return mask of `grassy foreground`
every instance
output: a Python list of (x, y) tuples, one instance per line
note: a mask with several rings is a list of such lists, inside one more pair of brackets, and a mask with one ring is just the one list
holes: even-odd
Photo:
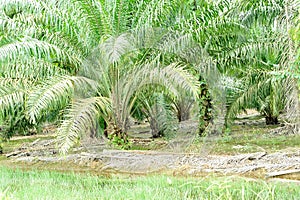
[(299, 186), (292, 184), (273, 184), (262, 181), (255, 181), (233, 177), (219, 178), (221, 177), (191, 178), (184, 178), (161, 176), (133, 177), (114, 177), (110, 178), (80, 174), (63, 173), (44, 171), (26, 171), (16, 170), (0, 167), (0, 199), (60, 199), (155, 199), (253, 199), (300, 199), (300, 193)]

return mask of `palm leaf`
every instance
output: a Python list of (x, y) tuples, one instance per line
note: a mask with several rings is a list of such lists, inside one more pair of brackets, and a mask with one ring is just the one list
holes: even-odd
[(35, 87), (34, 90), (29, 93), (26, 103), (26, 113), (28, 117), (30, 122), (34, 124), (44, 115), (53, 110), (61, 109), (65, 107), (70, 101), (74, 93), (75, 87), (85, 91), (87, 85), (90, 85), (96, 90), (92, 81), (86, 78), (82, 77), (62, 76), (63, 77), (57, 76), (55, 77), (43, 82), (39, 87)]
[(9, 116), (14, 116), (18, 110), (16, 109), (23, 106), (25, 101), (26, 91), (24, 87), (20, 84), (16, 84), (14, 85), (1, 85), (0, 88), (0, 106), (1, 114), (2, 118), (5, 118)]
[(125, 54), (129, 52), (134, 50), (135, 48), (132, 41), (134, 40), (130, 34), (124, 33), (119, 36), (115, 37), (111, 37), (104, 42), (104, 43), (99, 46), (100, 51), (105, 55), (107, 60), (111, 63), (115, 63), (116, 62)]
[[(51, 60), (55, 58), (61, 60), (66, 60), (72, 63), (75, 60), (72, 60), (68, 54), (67, 54), (62, 50), (56, 46), (43, 41), (40, 41), (33, 38), (25, 38), (20, 41), (16, 41), (9, 44), (4, 45), (0, 47), (0, 60), (2, 61), (9, 60), (13, 60), (17, 59), (20, 55), (27, 56), (27, 57), (34, 56), (37, 58), (46, 58), (49, 60)], [(77, 64), (76, 60), (75, 63)], [(52, 56), (55, 55), (55, 57)]]
[(74, 103), (72, 107), (68, 110), (66, 116), (65, 114), (66, 119), (62, 123), (60, 127), (57, 132), (58, 134), (58, 139), (60, 151), (61, 153), (65, 153), (77, 142), (79, 138), (88, 133), (95, 125), (97, 117), (102, 116), (107, 120), (109, 115), (110, 109), (110, 99), (103, 97), (90, 97), (92, 98), (84, 99)]
[(26, 78), (37, 81), (37, 80), (51, 76), (67, 74), (68, 72), (65, 70), (59, 67), (55, 64), (48, 62), (42, 59), (38, 59), (33, 57), (28, 59), (24, 58), (21, 58), (14, 61), (4, 62), (3, 61), (0, 67), (0, 73), (3, 77), (12, 78), (18, 78), (18, 79), (22, 78)]

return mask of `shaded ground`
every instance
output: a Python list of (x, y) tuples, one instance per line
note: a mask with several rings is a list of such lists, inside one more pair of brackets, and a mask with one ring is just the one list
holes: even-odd
[[(258, 118), (253, 122), (253, 118), (239, 120), (232, 129), (233, 134), (222, 136), (213, 136), (200, 139), (196, 137), (194, 133), (197, 128), (197, 123), (192, 121), (181, 123), (179, 131), (176, 136), (170, 136), (169, 140), (158, 139), (154, 140), (150, 138), (148, 127), (144, 125), (134, 127), (131, 131), (131, 136), (133, 144), (133, 148), (139, 150), (124, 151), (112, 149), (105, 140), (92, 141), (86, 140), (82, 146), (75, 148), (71, 154), (66, 156), (59, 156), (55, 146), (55, 140), (50, 134), (46, 137), (37, 139), (32, 137), (26, 138), (27, 141), (13, 150), (6, 151), (6, 155), (9, 159), (2, 158), (0, 163), (4, 165), (10, 165), (43, 168), (56, 169), (64, 171), (70, 169), (78, 171), (90, 171), (101, 174), (118, 173), (140, 174), (157, 173), (166, 173), (176, 175), (186, 175), (199, 176), (209, 173), (232, 174), (237, 174), (260, 178), (282, 176), (296, 180), (300, 180), (300, 136), (296, 135), (289, 136), (285, 135), (287, 131), (279, 131), (284, 133), (284, 135), (278, 135), (278, 130), (288, 130), (288, 127), (280, 127), (264, 126), (263, 120)], [(17, 138), (17, 140), (22, 140), (22, 138)]]

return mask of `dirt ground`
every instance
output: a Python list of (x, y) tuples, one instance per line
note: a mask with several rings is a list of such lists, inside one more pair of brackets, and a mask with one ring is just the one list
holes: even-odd
[[(64, 166), (73, 169), (91, 171), (100, 174), (143, 174), (163, 173), (167, 174), (189, 176), (202, 176), (206, 174), (230, 175), (234, 174), (259, 178), (270, 178), (279, 177), (296, 181), (300, 180), (300, 148), (292, 148), (270, 153), (262, 150), (258, 152), (234, 155), (213, 155), (206, 152), (205, 150), (207, 146), (203, 145), (201, 150), (196, 153), (188, 153), (183, 150), (193, 143), (196, 137), (194, 133), (197, 128), (197, 123), (192, 121), (181, 123), (179, 132), (176, 136), (167, 140), (155, 140), (151, 139), (146, 126), (140, 125), (131, 130), (131, 141), (146, 149), (148, 147), (157, 150), (133, 150), (127, 151), (114, 149), (103, 139), (90, 141), (86, 139), (81, 146), (74, 149), (72, 153), (64, 156), (58, 154), (55, 139), (47, 139), (40, 137), (31, 142), (24, 143), (12, 151), (6, 153), (7, 159), (0, 159), (1, 164), (20, 166), (46, 168), (67, 170), (58, 166)], [(243, 120), (242, 124), (248, 123)], [(21, 138), (13, 138), (16, 140)]]

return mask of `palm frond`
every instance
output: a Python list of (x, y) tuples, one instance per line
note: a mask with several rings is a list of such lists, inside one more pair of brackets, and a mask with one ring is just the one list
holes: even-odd
[(19, 85), (13, 85), (15, 86), (10, 85), (10, 86), (7, 85), (3, 86), (3, 84), (0, 88), (0, 102), (1, 118), (4, 119), (9, 116), (14, 116), (18, 110), (17, 108), (22, 107), (24, 104), (25, 100), (26, 92), (25, 88)]
[(56, 46), (49, 43), (32, 38), (23, 38), (22, 40), (13, 42), (2, 46), (0, 48), (0, 59), (2, 62), (6, 60), (13, 60), (17, 59), (21, 55), (25, 57), (35, 56), (37, 58), (45, 58), (48, 60), (56, 59), (61, 60), (65, 60), (71, 63), (75, 63), (76, 66), (78, 62), (79, 61), (71, 59), (69, 55), (62, 50)]
[(177, 85), (177, 87), (181, 88), (186, 91), (190, 92), (196, 100), (198, 98), (199, 90), (199, 82), (195, 76), (191, 75), (188, 71), (184, 69), (184, 66), (180, 66), (180, 65), (176, 63), (173, 63), (168, 66), (162, 69), (159, 74), (158, 77), (166, 83), (166, 81)]
[[(43, 4), (44, 12), (42, 16), (36, 16), (36, 20), (38, 24), (37, 34), (42, 35), (44, 40), (48, 41), (48, 35), (57, 35), (57, 39), (59, 42), (59, 36), (61, 40), (65, 41), (71, 45), (75, 49), (80, 49), (83, 55), (87, 55), (91, 48), (95, 47), (98, 43), (99, 39), (99, 34), (95, 33), (89, 23), (89, 17), (84, 10), (80, 9), (80, 4), (71, 4), (67, 0), (59, 3), (54, 2), (48, 3)], [(54, 43), (58, 45), (60, 43)]]
[(111, 110), (110, 105), (110, 99), (103, 97), (91, 97), (93, 98), (84, 99), (78, 102), (75, 102), (72, 107), (68, 110), (66, 116), (65, 114), (66, 119), (62, 123), (60, 127), (57, 132), (60, 151), (62, 153), (67, 153), (70, 148), (84, 135), (88, 133), (91, 129), (91, 128), (95, 126), (96, 120), (98, 116), (103, 116), (107, 120), (110, 110)]
[(38, 121), (41, 116), (45, 115), (54, 110), (61, 109), (65, 107), (69, 104), (74, 93), (76, 87), (81, 90), (84, 90), (86, 87), (86, 85), (90, 85), (96, 90), (92, 81), (88, 79), (83, 77), (61, 76), (58, 76), (42, 82), (40, 86), (35, 87), (34, 90), (29, 93), (26, 103), (26, 113), (30, 122), (34, 124)]
[(40, 11), (41, 7), (41, 5), (39, 1), (25, 0), (1, 0), (0, 3), (0, 9), (3, 13), (1, 14), (5, 14), (5, 15), (10, 17), (11, 18), (14, 16), (12, 15), (18, 14), (23, 11), (26, 10), (28, 11), (29, 9), (33, 14), (34, 12), (36, 13)]
[(142, 94), (139, 95), (139, 101), (142, 105), (142, 109), (146, 111), (145, 115), (146, 114), (149, 120), (152, 134), (153, 137), (165, 136), (171, 133), (176, 129), (178, 125), (178, 121), (175, 116), (170, 104), (167, 100), (163, 93), (157, 93), (155, 92), (149, 96)]
[(118, 62), (121, 57), (125, 54), (135, 49), (135, 47), (133, 44), (133, 39), (131, 35), (126, 33), (125, 33), (115, 37), (111, 37), (104, 42), (104, 43), (99, 46), (100, 51), (104, 54), (106, 58), (110, 63), (114, 63)]
[(292, 22), (296, 14), (299, 10), (300, 4), (298, 0), (288, 0), (290, 1), (282, 0), (274, 0), (270, 1), (258, 0), (260, 1), (252, 0), (242, 0), (237, 2), (235, 9), (240, 14), (240, 18), (243, 23), (249, 26), (254, 25), (259, 25), (263, 24), (270, 25), (280, 25), (278, 26), (286, 25), (287, 20), (288, 21)]
[(104, 35), (109, 35), (111, 32), (111, 28), (108, 19), (108, 12), (106, 9), (104, 1), (87, 0), (68, 0), (70, 1), (65, 1), (61, 2), (61, 7), (67, 7), (71, 8), (75, 11), (77, 12), (81, 12), (81, 15), (88, 27), (87, 29), (93, 32), (94, 33), (90, 35), (96, 40), (94, 41), (99, 41), (101, 36)]
[(163, 53), (172, 53), (176, 55), (180, 55), (180, 53), (184, 52), (184, 51), (193, 47), (196, 46), (194, 42), (193, 38), (191, 34), (183, 34), (179, 32), (170, 31), (162, 37), (157, 46), (158, 49)]
[(2, 63), (0, 67), (0, 73), (3, 77), (20, 79), (21, 78), (27, 78), (29, 79), (38, 81), (39, 79), (46, 78), (50, 76), (61, 75), (63, 75), (69, 73), (65, 70), (59, 67), (58, 64), (51, 63), (44, 60), (32, 57), (27, 59), (25, 58), (16, 59), (15, 61), (2, 62)]
[(230, 120), (234, 119), (239, 112), (243, 109), (252, 108), (256, 109), (266, 116), (273, 116), (277, 117), (283, 112), (286, 107), (288, 100), (292, 93), (292, 85), (290, 80), (282, 78), (270, 77), (270, 76), (264, 78), (260, 80), (256, 80), (248, 86), (244, 85), (244, 91), (241, 92), (235, 95), (238, 97), (231, 103), (227, 113), (227, 121), (230, 122)]
[(140, 2), (139, 6), (137, 7), (137, 11), (136, 11), (133, 23), (134, 24), (136, 28), (147, 27), (153, 27), (157, 26), (168, 27), (174, 19), (173, 17), (174, 9), (176, 8), (176, 4), (174, 5), (175, 2), (162, 0), (152, 0), (149, 2)]

